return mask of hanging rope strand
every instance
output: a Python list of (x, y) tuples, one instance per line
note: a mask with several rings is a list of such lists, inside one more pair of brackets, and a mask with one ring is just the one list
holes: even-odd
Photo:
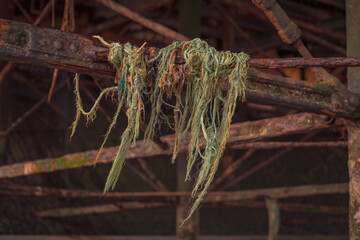
[[(105, 185), (104, 192), (114, 188), (119, 177), (130, 145), (135, 142), (139, 134), (139, 122), (145, 115), (144, 98), (150, 102), (151, 106), (150, 120), (145, 133), (145, 138), (150, 140), (162, 123), (167, 123), (176, 133), (172, 161), (175, 161), (179, 149), (179, 145), (185, 132), (191, 131), (188, 149), (187, 168), (186, 180), (190, 180), (193, 167), (198, 161), (201, 166), (192, 193), (194, 200), (185, 222), (189, 219), (202, 202), (214, 177), (227, 143), (231, 121), (236, 107), (236, 103), (239, 99), (244, 101), (249, 56), (244, 53), (233, 53), (229, 51), (218, 51), (200, 39), (195, 39), (185, 42), (175, 42), (168, 46), (159, 50), (157, 54), (149, 59), (145, 55), (144, 45), (138, 48), (129, 44), (109, 43), (98, 36), (94, 36), (110, 49), (108, 59), (116, 70), (115, 82), (119, 86), (103, 90), (94, 105), (88, 113), (83, 110), (79, 92), (78, 74), (75, 78), (75, 89), (77, 112), (73, 126), (73, 134), (81, 115), (85, 116), (88, 121), (93, 121), (99, 103), (102, 96), (117, 89), (119, 100), (119, 105), (100, 148), (100, 153), (112, 129), (115, 125), (123, 103), (127, 108), (128, 125), (122, 135), (119, 149), (111, 168)], [(147, 64), (153, 64), (157, 66), (156, 78), (146, 84), (145, 80), (148, 73)], [(222, 79), (227, 79), (229, 83), (229, 90), (224, 94), (220, 88)], [(182, 67), (175, 64), (177, 53), (184, 55), (185, 63)], [(163, 111), (163, 106), (173, 108), (174, 117), (167, 116)], [(182, 103), (181, 92), (185, 85), (185, 101)], [(171, 99), (175, 95), (176, 105), (171, 105)], [(204, 144), (204, 151), (200, 149), (200, 144)], [(204, 139), (204, 143), (200, 140), (201, 135)], [(151, 92), (147, 89), (151, 85)]]

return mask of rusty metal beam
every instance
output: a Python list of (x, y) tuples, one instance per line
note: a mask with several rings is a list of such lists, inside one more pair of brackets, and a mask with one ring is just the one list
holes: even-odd
[[(220, 188), (222, 190), (228, 189), (229, 188), (246, 178), (255, 173), (262, 168), (263, 168), (271, 163), (283, 155), (292, 150), (291, 146), (286, 148), (284, 148), (268, 158), (264, 161), (261, 162), (253, 167), (243, 174), (238, 176), (234, 179), (233, 179)], [(317, 132), (316, 131), (312, 131), (301, 138), (300, 141), (305, 141), (317, 134)]]
[[(92, 240), (96, 239), (107, 240), (176, 240), (176, 236), (142, 235), (130, 235), (124, 236), (102, 235), (74, 235), (76, 236), (68, 235), (24, 235), (0, 235), (0, 240), (32, 240), (36, 239), (49, 240), (79, 240), (80, 237), (83, 240)], [(347, 236), (340, 235), (340, 236), (317, 235), (313, 236), (306, 236), (302, 235), (283, 235), (278, 236), (278, 240), (348, 240)], [(214, 235), (203, 235), (199, 236), (199, 240), (219, 240), (217, 239), (226, 240), (266, 240), (266, 236), (262, 236), (257, 234), (258, 235), (242, 235), (228, 236), (220, 235), (222, 236)]]
[[(230, 134), (228, 144), (250, 141), (257, 141), (269, 138), (324, 129), (342, 125), (341, 121), (336, 121), (330, 124), (324, 116), (307, 113), (296, 114), (254, 121), (244, 122), (232, 124), (230, 130)], [(0, 178), (10, 178), (40, 173), (49, 172), (74, 168), (93, 166), (98, 150), (91, 150), (80, 153), (74, 153), (55, 158), (48, 158), (32, 161), (0, 166)], [(152, 142), (138, 141), (127, 151), (127, 159), (172, 154), (171, 150), (174, 144), (175, 135), (161, 136), (161, 140), (165, 142), (170, 146), (168, 150), (162, 150), (159, 146)], [(111, 163), (116, 155), (117, 147), (110, 147), (104, 149), (102, 154), (97, 162), (99, 164)], [(187, 133), (180, 145), (179, 152), (186, 152), (191, 133)], [(200, 142), (200, 147), (204, 146), (205, 141), (201, 137)]]
[[(191, 198), (191, 192), (160, 192), (156, 191), (152, 192), (109, 192), (105, 194), (102, 192), (96, 192), (84, 190), (63, 189), (49, 188), (37, 186), (34, 187), (18, 185), (7, 184), (5, 185), (0, 185), (0, 195), (9, 195), (30, 196), (41, 197), (72, 198), (100, 199), (103, 200), (120, 200), (125, 201), (145, 199), (171, 198), (186, 197)], [(298, 197), (334, 194), (347, 194), (349, 191), (348, 183), (333, 183), (335, 184), (312, 185), (292, 186), (288, 187), (270, 188), (235, 191), (219, 191), (209, 192), (205, 198), (204, 203), (236, 202), (241, 200), (264, 199), (268, 198), (277, 199), (283, 199), (293, 197)]]
[(108, 8), (131, 20), (136, 22), (157, 33), (166, 37), (167, 38), (178, 41), (185, 41), (189, 40), (189, 38), (180, 33), (177, 32), (171, 29), (153, 21), (144, 17), (137, 13), (132, 11), (124, 6), (114, 1), (110, 0), (95, 0), (98, 2), (102, 4)]
[[(3, 131), (0, 131), (0, 139), (6, 137), (15, 129), (24, 121), (33, 113), (37, 110), (45, 103), (46, 103), (47, 96), (41, 96), (43, 97), (22, 115), (19, 117), (7, 127), (8, 128)], [(63, 87), (64, 87), (66, 82), (64, 81), (63, 80), (54, 90), (54, 94), (58, 91)]]
[[(296, 23), (292, 21), (276, 0), (251, 0), (254, 5), (264, 12), (266, 16), (276, 29), (280, 37), (284, 43), (288, 44), (292, 44), (304, 58), (312, 58), (312, 55), (306, 47), (303, 42), (300, 38), (301, 32)], [(310, 69), (314, 72), (317, 82), (321, 83), (325, 82), (333, 86), (333, 88), (337, 90), (342, 98), (347, 99), (347, 92), (344, 86), (340, 81), (340, 80), (328, 73), (324, 68), (320, 67), (311, 67)], [(302, 5), (297, 4), (298, 7)]]
[[(36, 215), (40, 217), (57, 217), (74, 216), (90, 214), (97, 214), (130, 210), (135, 210), (151, 208), (172, 208), (177, 205), (177, 201), (166, 199), (161, 200), (163, 201), (149, 202), (143, 202), (139, 201), (133, 202), (123, 202), (112, 204), (106, 204), (86, 206), (63, 208), (44, 210), (36, 212)], [(300, 212), (343, 215), (348, 214), (348, 209), (344, 207), (307, 204), (287, 203), (277, 203), (280, 210), (292, 212)], [(266, 204), (262, 201), (247, 200), (243, 201), (214, 203), (204, 203), (201, 208), (232, 207), (242, 207), (262, 209), (266, 208)]]
[(123, 202), (119, 203), (107, 204), (88, 206), (72, 208), (62, 208), (45, 210), (36, 212), (37, 217), (56, 217), (75, 216), (89, 214), (97, 214), (113, 212), (117, 212), (127, 210), (136, 210), (154, 208), (158, 208), (171, 207), (175, 204), (164, 202), (138, 202), (133, 201), (129, 202)]
[(330, 142), (332, 141), (324, 142), (302, 142), (304, 141), (296, 142), (280, 142), (270, 141), (268, 142), (256, 142), (246, 143), (234, 144), (229, 146), (229, 149), (268, 149), (283, 148), (287, 147), (294, 148), (309, 148), (328, 147), (347, 147), (348, 143), (345, 141), (336, 141)]
[[(94, 39), (79, 35), (63, 32), (53, 29), (39, 28), (28, 24), (4, 20), (0, 20), (0, 58), (13, 61), (32, 64), (61, 69), (74, 72), (89, 74), (96, 77), (104, 77), (112, 78), (114, 75), (114, 69), (106, 62), (99, 60), (105, 60), (109, 50)], [(336, 86), (332, 85), (309, 83), (302, 81), (298, 81), (259, 72), (251, 68), (248, 72), (249, 79), (247, 83), (246, 98), (248, 102), (261, 103), (271, 105), (278, 105), (310, 112), (326, 114), (339, 117), (352, 118), (356, 118), (360, 117), (360, 99), (359, 95), (351, 93)], [(254, 59), (249, 61), (249, 65), (257, 63), (261, 65), (278, 62), (278, 65), (283, 65), (284, 60), (264, 59), (258, 60)], [(359, 59), (332, 59), (330, 60), (320, 59), (323, 63), (329, 61), (333, 64), (340, 61), (346, 62), (348, 64), (360, 63)], [(290, 59), (289, 62), (302, 62), (307, 66), (313, 64), (319, 60), (316, 59)], [(183, 60), (182, 56), (178, 56), (178, 64), (182, 64)]]

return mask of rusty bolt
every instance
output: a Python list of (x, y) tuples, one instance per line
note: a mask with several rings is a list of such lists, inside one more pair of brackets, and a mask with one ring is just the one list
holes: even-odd
[(11, 34), (9, 38), (9, 43), (16, 45), (20, 45), (21, 40), (21, 36), (20, 36), (17, 34)]
[(76, 43), (72, 43), (70, 46), (70, 50), (74, 52), (78, 51), (79, 49), (79, 45)]
[(56, 40), (55, 42), (54, 40), (53, 47), (57, 50), (61, 50), (63, 48), (63, 44), (60, 40)]
[(48, 46), (49, 43), (47, 39), (43, 39), (39, 41), (40, 45), (47, 46)]

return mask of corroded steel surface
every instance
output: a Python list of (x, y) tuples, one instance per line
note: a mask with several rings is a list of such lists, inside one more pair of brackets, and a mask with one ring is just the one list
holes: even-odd
[[(348, 160), (349, 182), (349, 239), (354, 240), (360, 240), (360, 126), (359, 121), (352, 121), (348, 120), (346, 124), (348, 135)], [(359, 13), (360, 3), (358, 0), (346, 0), (346, 18), (347, 40), (347, 56), (360, 56), (360, 17)], [(347, 68), (347, 81), (349, 90), (356, 93), (360, 93), (360, 68)]]
[[(62, 69), (69, 71), (88, 74), (97, 77), (107, 77), (112, 78), (114, 75), (114, 69), (106, 62), (98, 60), (104, 56), (107, 56), (108, 49), (103, 47), (97, 40), (87, 37), (75, 34), (67, 33), (52, 29), (40, 28), (27, 24), (4, 20), (0, 20), (0, 58), (18, 62), (33, 64)], [(350, 118), (356, 118), (360, 117), (360, 97), (334, 85), (330, 85), (310, 83), (308, 84), (303, 81), (298, 81), (259, 72), (251, 68), (248, 73), (249, 81), (247, 81), (246, 100), (249, 102), (261, 103), (271, 105), (278, 105), (310, 112), (326, 114), (332, 116)], [(181, 57), (179, 61), (181, 64)]]
[(255, 5), (262, 10), (272, 23), (278, 32), (279, 35), (283, 41), (287, 44), (291, 44), (298, 40), (301, 34), (300, 30), (297, 26), (288, 16), (285, 12), (277, 2), (276, 0), (251, 0)]

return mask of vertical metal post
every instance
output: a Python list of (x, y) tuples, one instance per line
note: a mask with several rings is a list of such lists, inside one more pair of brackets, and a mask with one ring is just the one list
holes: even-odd
[[(197, 212), (194, 213), (191, 219), (188, 220), (183, 226), (179, 227), (189, 214), (189, 203), (187, 197), (179, 197), (179, 203), (176, 208), (176, 240), (194, 240), (198, 239), (199, 231), (199, 213)], [(186, 154), (180, 154), (177, 160), (177, 191), (191, 191), (192, 187), (192, 182), (185, 182), (186, 168)]]
[(277, 204), (277, 200), (275, 199), (266, 199), (266, 205), (268, 212), (268, 240), (275, 240), (277, 237), (279, 231), (280, 223), (280, 212)]
[[(347, 122), (348, 140), (348, 151), (349, 157), (348, 161), (349, 177), (349, 239), (354, 240), (360, 239), (360, 122), (349, 121)], [(347, 39), (347, 57), (360, 57), (360, 1), (356, 0), (346, 0), (346, 17)], [(359, 67), (347, 69), (348, 90), (349, 90), (360, 94), (360, 69)]]
[[(190, 38), (195, 38), (200, 36), (200, 2), (197, 0), (179, 0), (179, 29), (181, 33)], [(180, 225), (187, 216), (189, 212), (189, 203), (187, 198), (180, 198), (178, 206), (176, 208), (176, 240), (194, 240), (198, 239), (199, 231), (199, 216), (198, 212), (194, 213), (191, 219), (180, 228), (179, 227)], [(185, 182), (186, 170), (186, 154), (179, 154), (177, 161), (177, 191), (191, 191), (192, 187), (192, 182)]]

